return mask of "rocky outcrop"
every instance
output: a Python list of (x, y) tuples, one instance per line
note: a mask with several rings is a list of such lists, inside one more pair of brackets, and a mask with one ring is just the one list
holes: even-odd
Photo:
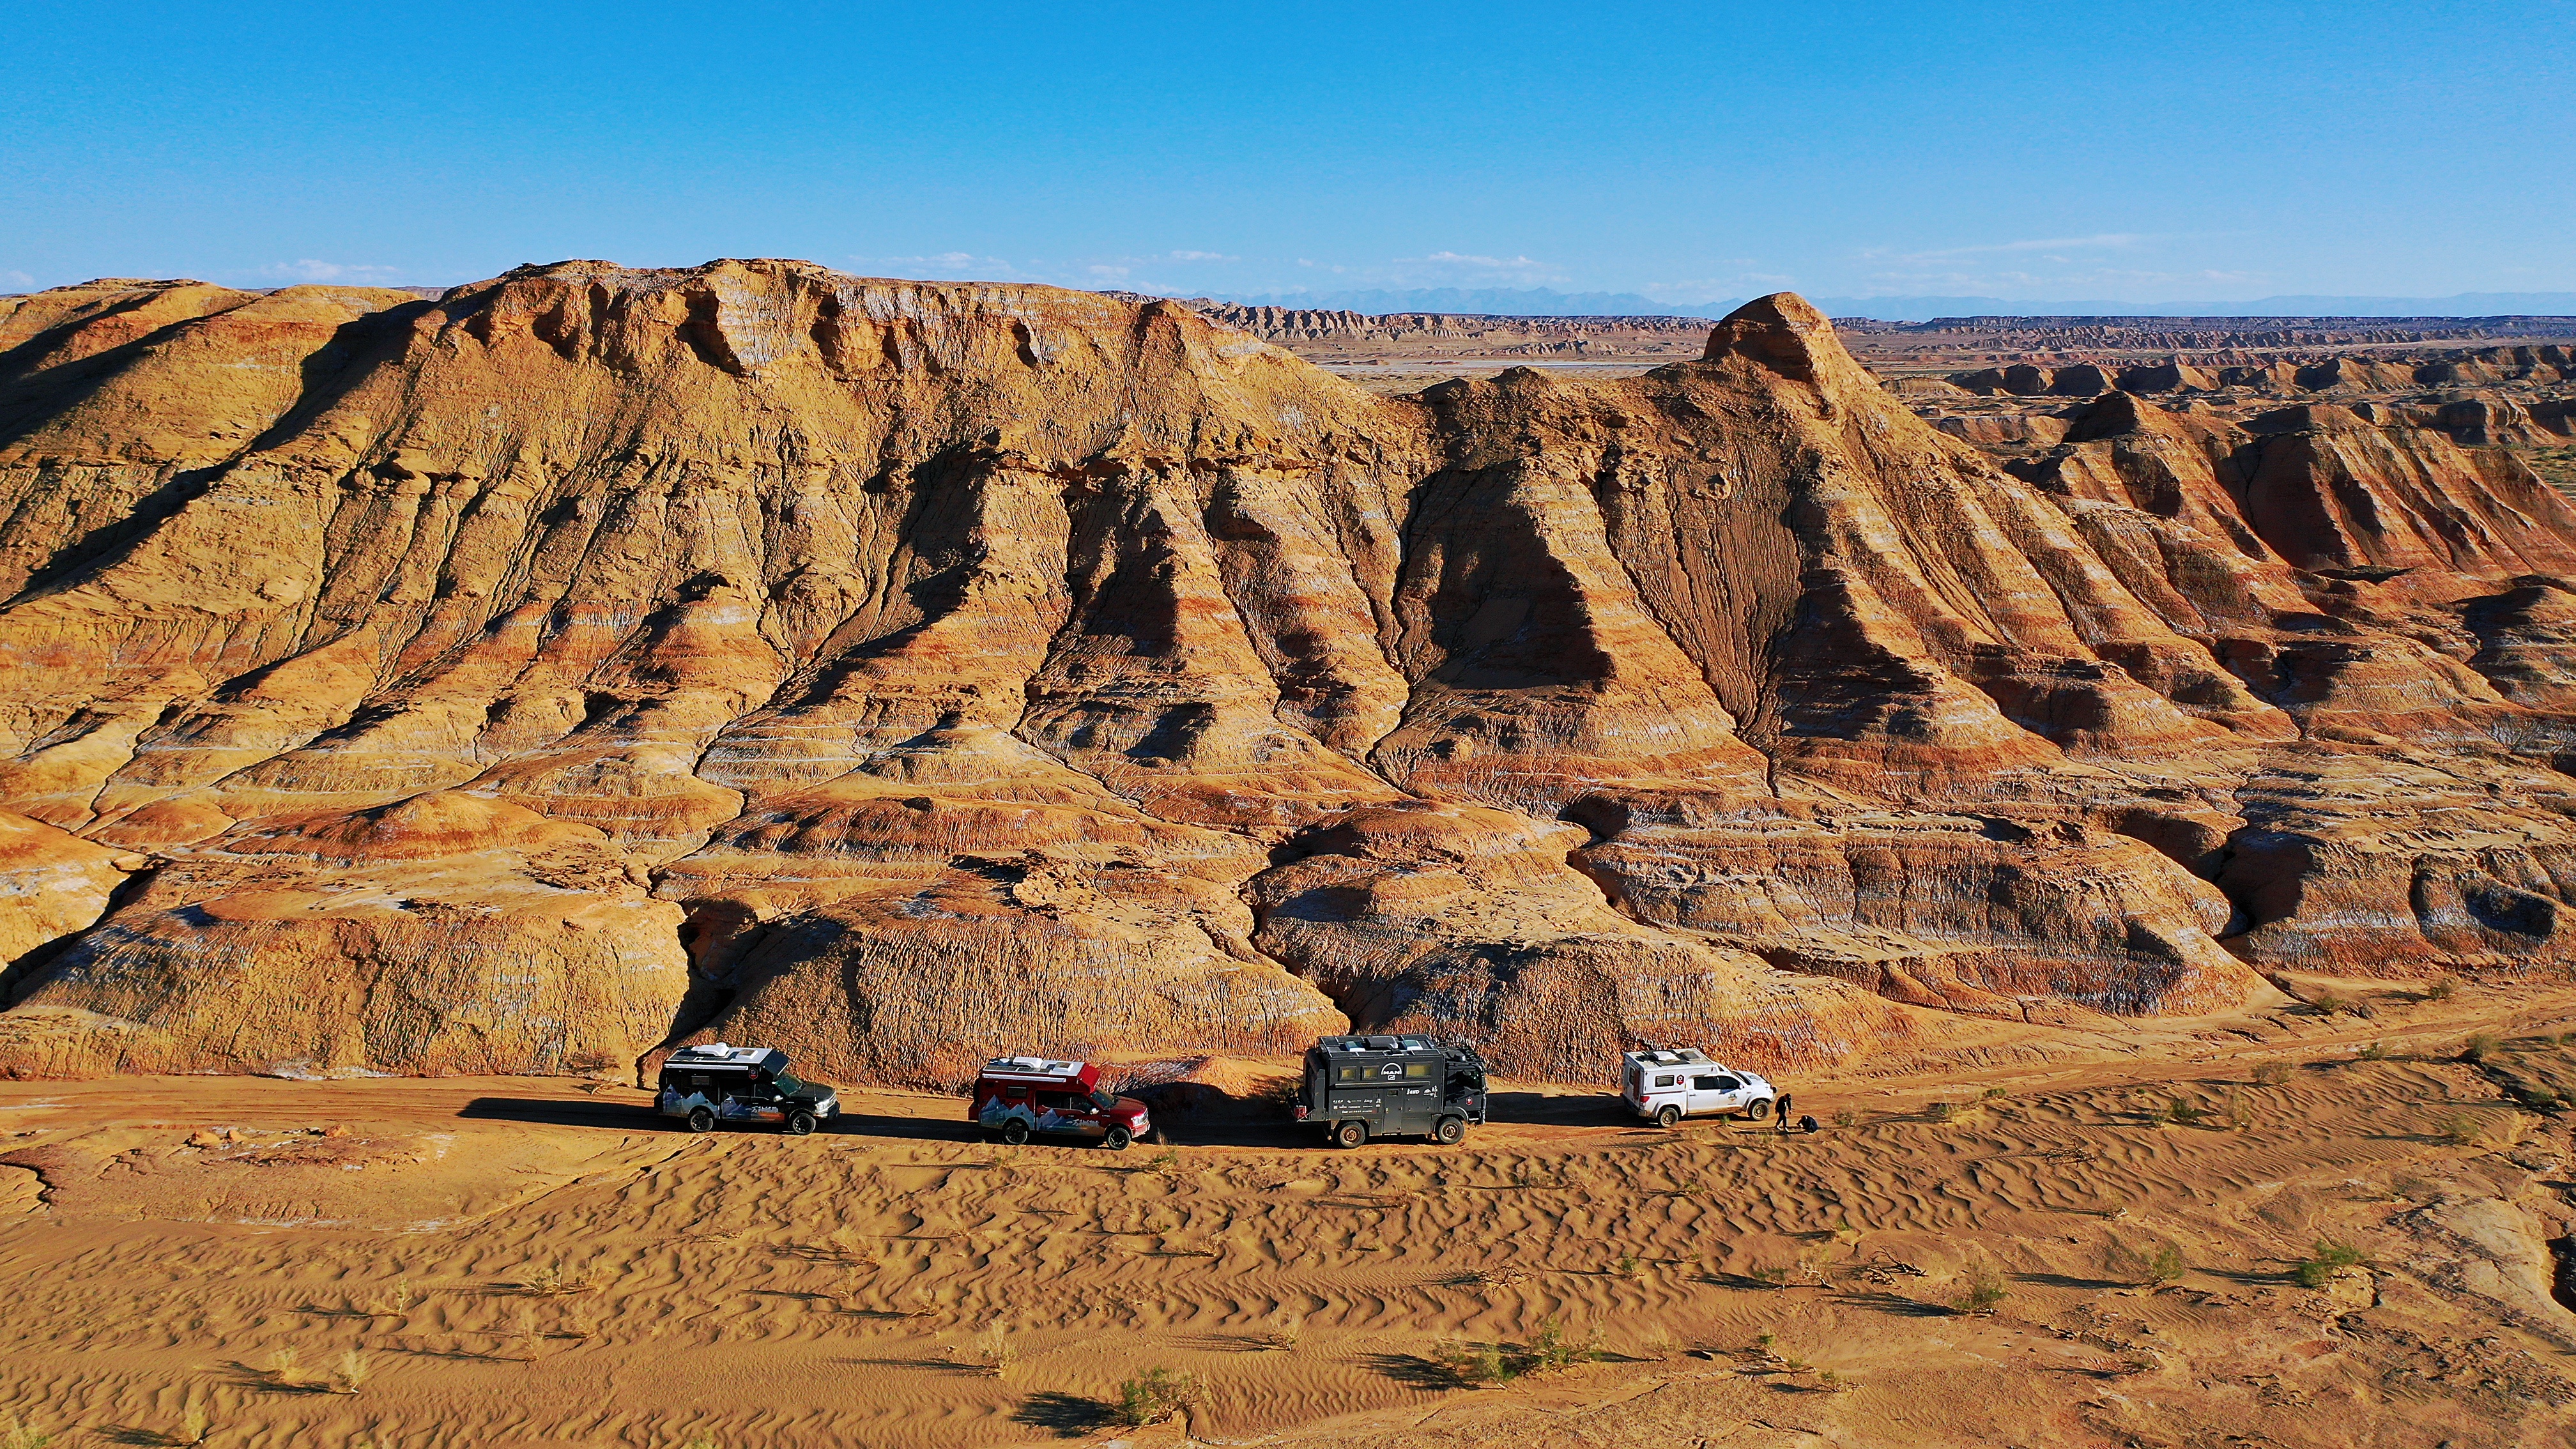
[[(0, 805), (25, 822), (0, 843), (70, 881), (61, 906), (17, 911), (0, 1065), (27, 1071), (337, 1066), (416, 1071), (578, 1069), (716, 1035), (790, 1045), (818, 1072), (946, 1083), (1004, 1048), (1141, 1054), (1277, 1049), (1349, 1023), (1472, 1036), (1510, 1071), (1586, 1079), (1618, 1045), (1688, 1038), (1782, 1064), (1936, 1049), (1963, 1014), (2043, 1023), (2219, 1009), (2259, 993), (2268, 964), (2403, 972), (2556, 960), (2564, 651), (2551, 580), (2576, 574), (2576, 523), (2529, 479), (2451, 442), (2321, 408), (2242, 429), (2107, 392), (2011, 472), (1907, 412), (1795, 296), (1763, 298), (1715, 326), (1701, 358), (1632, 378), (1571, 382), (1526, 369), (1381, 400), (1183, 306), (1029, 287), (902, 283), (758, 260), (659, 273), (566, 262), (442, 295), (108, 283), (16, 300), (0, 360)], [(2478, 790), (2510, 823), (2459, 818)]]

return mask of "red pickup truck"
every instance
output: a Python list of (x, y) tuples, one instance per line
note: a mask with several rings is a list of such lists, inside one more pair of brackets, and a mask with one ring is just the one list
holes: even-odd
[(1099, 1090), (1100, 1068), (1097, 1064), (1026, 1056), (993, 1059), (981, 1069), (970, 1096), (969, 1119), (1010, 1144), (1026, 1143), (1032, 1135), (1095, 1141), (1117, 1151), (1153, 1130), (1144, 1103)]

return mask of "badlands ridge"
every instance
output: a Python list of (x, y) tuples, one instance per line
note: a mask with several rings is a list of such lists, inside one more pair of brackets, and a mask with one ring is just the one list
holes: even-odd
[(1688, 1039), (1773, 1065), (1925, 1062), (2014, 1024), (2023, 1041), (2241, 1005), (2301, 972), (2406, 979), (2563, 966), (2576, 870), (2576, 514), (2513, 455), (2330, 405), (2287, 408), (2252, 427), (2107, 392), (2014, 471), (1910, 412), (1796, 296), (1763, 298), (1714, 326), (1703, 356), (1634, 377), (1567, 382), (1530, 369), (1381, 398), (1181, 305), (1033, 287), (861, 280), (795, 261), (727, 261), (678, 272), (565, 262), (422, 298), (390, 290), (100, 281), (0, 305), (0, 1071), (620, 1072), (679, 1039), (776, 1042), (821, 1076), (941, 1086), (1004, 1047), (1163, 1057), (1282, 1049), (1347, 1023), (1470, 1036), (1509, 1073), (1591, 1081), (1621, 1044)]

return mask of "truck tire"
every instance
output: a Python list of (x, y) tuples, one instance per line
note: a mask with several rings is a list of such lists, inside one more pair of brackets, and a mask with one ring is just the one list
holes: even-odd
[(1455, 1145), (1464, 1139), (1466, 1126), (1462, 1118), (1454, 1116), (1444, 1116), (1437, 1122), (1433, 1134), (1434, 1140), (1444, 1145)]
[(1745, 1110), (1746, 1121), (1760, 1122), (1768, 1119), (1772, 1111), (1773, 1103), (1771, 1099), (1757, 1098), (1749, 1102)]
[(1368, 1132), (1366, 1123), (1348, 1119), (1337, 1124), (1333, 1130), (1332, 1139), (1339, 1146), (1346, 1149), (1356, 1148), (1367, 1142)]
[(1124, 1151), (1133, 1140), (1131, 1131), (1123, 1125), (1112, 1125), (1106, 1131), (1102, 1140), (1104, 1147), (1114, 1151)]
[(799, 1108), (792, 1110), (787, 1114), (784, 1123), (784, 1131), (790, 1135), (802, 1136), (811, 1134), (816, 1128), (817, 1120), (811, 1111)]
[(1681, 1119), (1682, 1113), (1678, 1106), (1666, 1105), (1658, 1110), (1654, 1119), (1659, 1126), (1668, 1129), (1676, 1126)]
[(704, 1105), (691, 1109), (686, 1118), (687, 1129), (693, 1133), (702, 1133), (711, 1132), (716, 1125), (716, 1119), (712, 1110)]
[(1000, 1129), (1000, 1135), (1003, 1142), (1014, 1146), (1025, 1144), (1029, 1138), (1029, 1125), (1025, 1120), (1014, 1117), (1005, 1120)]

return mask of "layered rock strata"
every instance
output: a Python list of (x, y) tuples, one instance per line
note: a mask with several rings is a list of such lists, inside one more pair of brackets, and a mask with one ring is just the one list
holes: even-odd
[(1620, 1045), (1692, 1039), (1781, 1066), (1937, 1049), (1963, 1017), (2086, 1023), (2235, 1006), (2273, 965), (2405, 974), (2561, 960), (2576, 518), (2508, 459), (2322, 410), (2242, 438), (2119, 396), (2011, 472), (1910, 414), (1796, 297), (1764, 298), (1717, 325), (1701, 358), (1618, 381), (1564, 382), (1526, 369), (1383, 400), (1181, 306), (1032, 287), (891, 282), (760, 260), (657, 273), (566, 262), (419, 299), (399, 292), (108, 282), (0, 302), (0, 925), (12, 952), (0, 1063), (13, 1070), (581, 1070), (716, 1036), (790, 1046), (815, 1072), (944, 1084), (999, 1049), (1138, 1054), (1280, 1049), (1349, 1024), (1472, 1037), (1507, 1070), (1588, 1080)]

